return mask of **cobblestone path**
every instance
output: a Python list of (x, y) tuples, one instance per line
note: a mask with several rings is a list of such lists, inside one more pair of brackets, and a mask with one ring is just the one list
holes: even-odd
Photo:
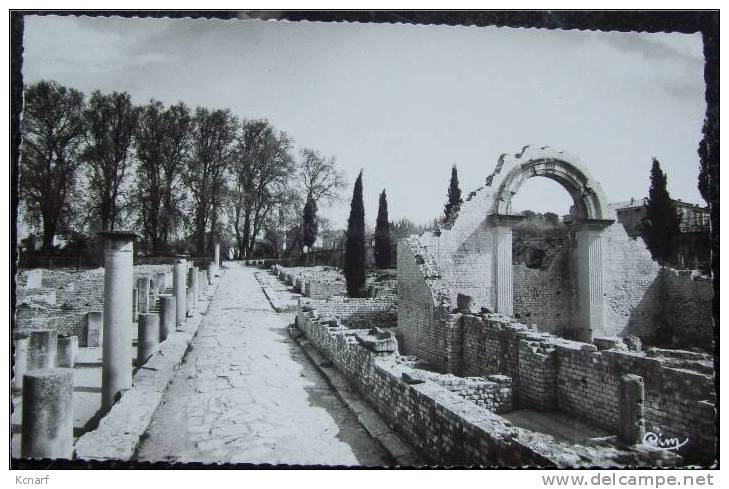
[(350, 465), (385, 465), (390, 462), (381, 447), (369, 436), (345, 407), (301, 350), (289, 337), (286, 328), (293, 320), (293, 314), (280, 314), (273, 311), (254, 276), (253, 269), (232, 264), (225, 274), (190, 351), (175, 377), (137, 453), (138, 460), (154, 461)]

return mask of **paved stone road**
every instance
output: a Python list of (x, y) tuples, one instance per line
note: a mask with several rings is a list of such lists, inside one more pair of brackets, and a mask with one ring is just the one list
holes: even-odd
[(383, 450), (362, 428), (299, 348), (288, 336), (286, 328), (293, 320), (293, 314), (280, 314), (273, 311), (254, 276), (253, 269), (232, 264), (223, 277), (214, 300), (185, 360), (176, 375), (137, 453), (138, 460), (156, 461), (299, 464), (356, 465), (386, 465), (390, 462)]

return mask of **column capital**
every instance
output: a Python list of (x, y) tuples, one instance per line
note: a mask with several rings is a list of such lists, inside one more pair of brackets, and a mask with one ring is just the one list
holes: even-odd
[(487, 217), (487, 221), (490, 225), (497, 226), (512, 226), (524, 220), (526, 216), (521, 215), (503, 214), (489, 214)]

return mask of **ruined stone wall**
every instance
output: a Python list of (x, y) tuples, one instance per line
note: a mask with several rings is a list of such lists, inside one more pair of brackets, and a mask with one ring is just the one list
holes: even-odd
[(273, 273), (280, 277), (284, 277), (284, 281), (288, 284), (293, 286), (295, 290), (311, 298), (325, 300), (333, 296), (342, 296), (346, 295), (346, 283), (344, 277), (339, 270), (329, 267), (285, 267), (279, 264), (277, 264), (271, 267)]
[(321, 318), (329, 320), (338, 320), (347, 327), (351, 329), (368, 329), (373, 327), (390, 328), (397, 326), (397, 313), (395, 304), (390, 301), (362, 298), (333, 297), (328, 300), (301, 299), (301, 303), (317, 309)]
[[(61, 334), (78, 336), (80, 346), (87, 346), (87, 315), (88, 311), (103, 311), (104, 285), (104, 268), (89, 270), (43, 269), (41, 287), (33, 289), (18, 288), (18, 300), (16, 310), (16, 329), (20, 331), (34, 329), (56, 329)], [(170, 265), (139, 265), (134, 267), (134, 279), (155, 274), (159, 271), (170, 271)]]
[[(339, 327), (330, 328), (316, 317), (316, 312), (305, 312), (300, 309), (297, 319), (298, 326), (306, 336), (377, 410), (394, 430), (406, 438), (428, 462), (443, 464), (493, 464), (517, 466), (529, 464), (544, 466), (569, 464), (570, 448), (559, 446), (549, 437), (510, 426), (503, 418), (472, 402), (464, 402), (464, 398), (433, 381), (410, 383), (403, 380), (404, 372), (414, 378), (420, 377), (418, 370), (403, 364), (396, 355), (379, 355), (358, 344), (350, 329)], [(431, 373), (419, 371), (426, 376)]]
[(712, 351), (714, 322), (712, 312), (713, 290), (713, 283), (710, 277), (700, 275), (691, 271), (678, 271), (670, 269), (662, 269), (661, 274), (663, 293), (663, 299), (661, 303), (663, 315), (661, 321), (671, 334), (674, 345), (681, 347), (689, 347), (696, 346), (701, 347), (708, 351)]
[(463, 315), (462, 319), (463, 327), (463, 375), (481, 376), (501, 373), (511, 377), (514, 391), (514, 401), (519, 408), (560, 411), (575, 416), (617, 434), (620, 425), (619, 384), (622, 375), (630, 373), (642, 376), (645, 382), (646, 402), (645, 407), (646, 429), (689, 440), (685, 452), (694, 451), (708, 458), (713, 457), (714, 421), (713, 409), (714, 397), (712, 367), (708, 355), (666, 350), (649, 350), (643, 353), (613, 350), (598, 351), (595, 345), (565, 340), (545, 333), (541, 333), (497, 315)]
[[(314, 345), (381, 415), (392, 429), (404, 437), (427, 462), (449, 465), (464, 464), (519, 466), (529, 465), (544, 466), (587, 466), (601, 464), (631, 463), (629, 457), (636, 457), (632, 463), (643, 465), (648, 463), (640, 453), (617, 451), (611, 447), (592, 446), (588, 448), (570, 443), (557, 442), (551, 436), (517, 427), (486, 407), (490, 405), (496, 410), (508, 411), (513, 391), (507, 376), (486, 376), (480, 379), (458, 379), (448, 375), (442, 375), (416, 368), (405, 358), (398, 355), (396, 351), (378, 352), (369, 349), (355, 339), (355, 332), (340, 325), (333, 325), (321, 318), (316, 310), (300, 306), (296, 321), (297, 326)], [(493, 401), (486, 401), (490, 393)]]
[(660, 294), (660, 284), (657, 280), (660, 270), (659, 264), (653, 261), (641, 238), (630, 238), (621, 224), (616, 222), (602, 232), (603, 270), (603, 289), (605, 296), (605, 336), (623, 336), (632, 335), (648, 337), (653, 336), (656, 327), (655, 316), (662, 306)]
[(342, 296), (346, 294), (346, 283), (339, 281), (305, 280), (303, 293), (308, 297), (315, 299), (327, 299), (336, 295)]
[[(707, 278), (663, 268), (652, 259), (642, 240), (630, 238), (620, 224), (616, 223), (606, 228), (602, 236), (603, 266), (603, 289), (605, 297), (605, 329), (598, 336), (640, 336), (650, 342), (664, 332), (673, 337), (675, 345), (682, 347), (697, 346), (709, 349), (712, 343), (713, 322), (711, 304), (713, 293), (711, 281)], [(419, 289), (429, 282), (418, 275), (419, 268), (412, 258), (415, 254), (435, 264), (439, 280), (436, 285), (443, 289), (450, 303), (454, 303), (458, 292), (472, 296), (475, 311), (484, 306), (491, 309), (490, 270), (484, 263), (491, 260), (490, 250), (484, 256), (487, 229), (480, 225), (467, 243), (482, 239), (484, 247), (464, 247), (452, 255), (443, 252), (446, 233), (440, 238), (428, 235), (403, 241), (399, 252), (398, 269), (399, 302), (410, 311), (402, 322), (407, 325), (404, 338), (405, 349), (431, 360), (439, 356), (437, 343), (444, 344), (437, 325), (432, 324), (427, 292)], [(576, 288), (575, 259), (569, 252), (576, 245), (572, 236), (572, 245), (557, 256), (547, 270), (530, 269), (521, 264), (513, 264), (514, 315), (522, 322), (538, 325), (540, 329), (560, 335), (568, 335), (574, 324)], [(469, 268), (464, 264), (473, 259), (473, 265)], [(432, 250), (440, 245), (439, 253)]]
[(445, 375), (437, 374), (427, 378), (464, 398), (495, 413), (509, 413), (512, 409), (512, 381), (508, 376), (502, 375), (493, 375), (486, 377), (459, 377), (448, 374)]
[(398, 327), (398, 339), (402, 353), (414, 355), (430, 364), (435, 370), (448, 371), (446, 367), (449, 348), (453, 350), (449, 325), (445, 320), (447, 315), (446, 308), (449, 301), (448, 294), (441, 283), (439, 271), (433, 261), (426, 261), (427, 253), (419, 238), (414, 237), (398, 242), (398, 305), (397, 309)]

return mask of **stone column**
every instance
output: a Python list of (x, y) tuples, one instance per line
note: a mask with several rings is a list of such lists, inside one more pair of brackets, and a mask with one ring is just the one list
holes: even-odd
[(176, 300), (174, 296), (169, 294), (162, 294), (159, 296), (160, 302), (160, 341), (164, 341), (169, 335), (176, 330)]
[(139, 290), (135, 285), (132, 289), (132, 321), (135, 322), (137, 321), (137, 317), (139, 313)]
[(575, 224), (575, 229), (576, 251), (575, 249), (577, 284), (577, 302), (575, 324), (576, 339), (590, 343), (593, 336), (611, 336), (610, 332), (606, 330), (604, 311), (603, 270), (602, 263), (603, 259), (601, 234), (603, 229), (614, 221), (596, 220), (586, 220)]
[(190, 271), (190, 285), (193, 292), (193, 308), (196, 308), (199, 300), (199, 294), (200, 290), (199, 281), (199, 271), (198, 267), (193, 267)]
[(25, 458), (48, 458), (52, 459), (63, 458), (71, 459), (73, 452), (73, 413), (72, 408), (73, 386), (73, 371), (69, 369), (46, 369), (31, 371), (25, 374), (23, 382), (22, 425), (21, 456)]
[(23, 382), (23, 377), (27, 369), (30, 337), (26, 335), (27, 336), (18, 336), (13, 339), (14, 356), (13, 359), (13, 388), (17, 390), (22, 390)]
[(141, 277), (137, 279), (138, 303), (138, 314), (148, 313), (150, 309), (150, 281), (148, 277)]
[(138, 346), (136, 366), (141, 367), (150, 358), (159, 344), (160, 332), (160, 319), (158, 313), (144, 313), (139, 316), (138, 339), (137, 344)]
[(213, 285), (214, 277), (218, 275), (218, 268), (215, 262), (210, 262), (208, 268), (208, 272), (209, 284)]
[(55, 362), (57, 346), (57, 330), (32, 330), (30, 334), (28, 364), (27, 366), (28, 370), (32, 370), (47, 369), (55, 367)]
[(200, 294), (202, 294), (202, 291), (206, 289), (208, 285), (209, 282), (208, 277), (208, 270), (200, 270), (199, 287), (200, 285)]
[(194, 302), (193, 291), (191, 287), (186, 288), (186, 317), (192, 317), (192, 313), (194, 308)]
[(220, 266), (220, 245), (219, 243), (215, 243), (214, 252), (214, 259), (217, 266)]
[(104, 251), (104, 301), (102, 367), (102, 411), (106, 412), (110, 409), (119, 395), (132, 386), (132, 302), (133, 274), (133, 243), (136, 235), (132, 233), (118, 232), (99, 233), (105, 238)]
[(186, 280), (187, 262), (184, 257), (178, 257), (175, 262), (174, 271), (174, 293), (176, 301), (176, 326), (179, 327), (183, 325), (185, 321), (187, 309), (186, 300)]
[(156, 276), (157, 278), (157, 292), (159, 296), (159, 294), (163, 294), (165, 293), (167, 288), (166, 279), (167, 276), (165, 272), (158, 272)]
[(59, 336), (57, 342), (57, 347), (56, 366), (60, 368), (68, 368), (73, 369), (75, 365), (75, 360), (78, 349), (78, 336)]
[(99, 311), (91, 311), (87, 313), (87, 347), (101, 347), (103, 340), (103, 312)]
[(513, 316), (513, 281), (512, 276), (513, 272), (512, 255), (512, 225), (522, 220), (524, 216), (500, 215), (489, 215), (489, 222), (494, 237), (493, 246), (492, 270), (493, 276), (493, 303), (495, 312), (507, 316)]
[(619, 387), (620, 433), (619, 434), (621, 439), (630, 445), (642, 443), (645, 432), (645, 421), (644, 410), (645, 394), (643, 378), (637, 375), (631, 374), (626, 374), (621, 377)]

